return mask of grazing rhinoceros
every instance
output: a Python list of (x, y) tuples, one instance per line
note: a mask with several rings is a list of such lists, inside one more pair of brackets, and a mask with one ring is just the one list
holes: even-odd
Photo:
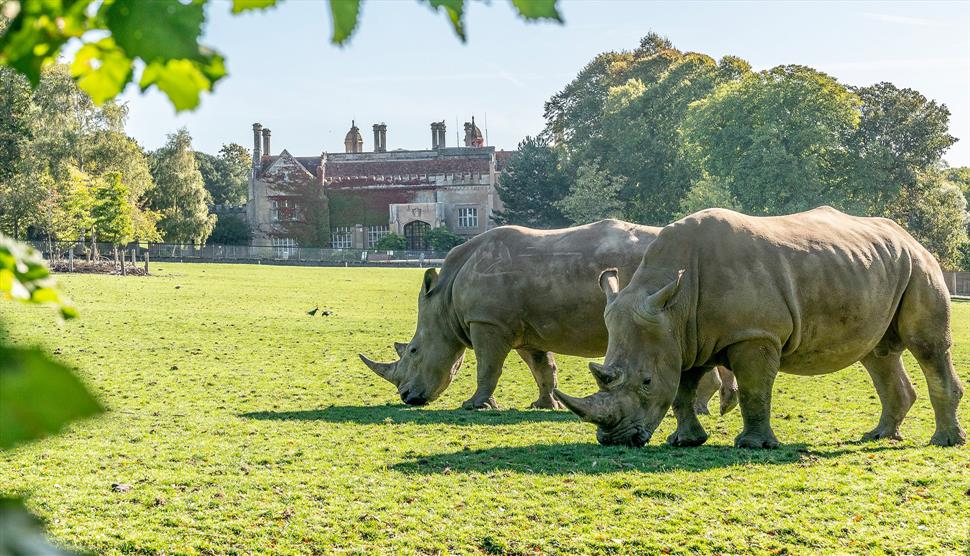
[[(515, 349), (531, 369), (540, 393), (532, 408), (562, 408), (552, 394), (557, 382), (554, 353), (592, 357), (605, 354), (608, 333), (602, 317), (605, 301), (594, 280), (605, 265), (620, 268), (620, 280), (633, 275), (646, 246), (655, 239), (660, 228), (641, 226), (615, 220), (604, 220), (592, 224), (559, 230), (537, 230), (510, 225), (492, 229), (453, 249), (445, 259), (440, 276), (433, 268), (426, 271), (418, 300), (417, 330), (409, 344), (394, 344), (400, 360), (394, 363), (377, 363), (361, 355), (361, 360), (380, 376), (395, 384), (404, 403), (420, 406), (436, 399), (449, 386), (462, 362), (465, 348), (474, 348), (477, 364), (477, 391), (462, 405), (466, 409), (497, 408), (493, 395), (509, 350)], [(727, 412), (737, 404), (736, 384), (729, 370), (706, 375), (701, 387), (706, 397), (698, 400), (698, 411), (706, 412), (707, 402), (720, 385), (721, 389), (721, 412)]]
[(666, 441), (677, 446), (701, 445), (708, 437), (690, 407), (701, 373), (716, 364), (725, 364), (736, 374), (744, 429), (735, 440), (736, 447), (771, 448), (779, 444), (770, 426), (771, 388), (778, 371), (804, 375), (832, 373), (861, 360), (872, 379), (883, 406), (879, 424), (862, 439), (899, 438), (899, 425), (916, 398), (900, 356), (905, 348), (915, 356), (925, 375), (937, 426), (930, 443), (943, 446), (963, 444), (966, 436), (957, 419), (957, 407), (963, 391), (951, 360), (950, 301), (939, 266), (932, 256), (900, 226), (886, 219), (851, 217), (827, 206), (803, 213), (778, 217), (752, 217), (721, 209), (704, 210), (667, 226), (646, 251), (641, 264), (627, 286), (621, 289), (615, 270), (604, 271), (599, 281), (608, 299), (605, 314), (609, 343), (604, 365), (589, 365), (601, 390), (587, 398), (573, 398), (556, 391), (556, 397), (586, 421), (598, 424), (597, 437), (602, 444), (645, 445), (672, 403), (678, 426)]

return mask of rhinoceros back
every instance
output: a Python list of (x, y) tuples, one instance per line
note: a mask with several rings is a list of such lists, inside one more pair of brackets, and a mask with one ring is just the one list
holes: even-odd
[(923, 283), (942, 283), (939, 268), (932, 256), (898, 225), (886, 219), (853, 217), (826, 206), (806, 212), (781, 217), (752, 217), (721, 209), (700, 212), (667, 227), (646, 253), (639, 273), (645, 278), (649, 268), (687, 268), (692, 307), (692, 329), (696, 330), (697, 359), (706, 359), (735, 342), (756, 337), (775, 338), (782, 352), (782, 370), (799, 374), (827, 373), (850, 365), (874, 349), (893, 324), (902, 298), (915, 277)]
[(605, 268), (618, 268), (621, 280), (625, 284), (633, 274), (647, 245), (657, 236), (659, 228), (640, 226), (616, 220), (604, 220), (587, 225), (555, 230), (538, 230), (516, 226), (499, 227), (482, 234), (453, 250), (445, 260), (439, 284), (447, 280), (452, 308), (465, 323), (479, 322), (506, 328), (516, 340), (516, 347), (525, 347), (566, 354), (593, 356), (602, 355), (606, 346), (606, 330), (603, 321), (604, 295), (598, 287), (598, 276)]

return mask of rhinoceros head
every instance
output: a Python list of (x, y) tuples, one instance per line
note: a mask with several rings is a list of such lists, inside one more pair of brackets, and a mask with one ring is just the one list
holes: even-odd
[(682, 353), (680, 344), (671, 332), (671, 317), (668, 310), (679, 287), (682, 272), (678, 274), (677, 279), (652, 294), (633, 286), (618, 292), (617, 271), (610, 269), (600, 275), (600, 285), (607, 296), (605, 319), (609, 334), (608, 347), (604, 364), (590, 363), (590, 369), (600, 389), (596, 394), (583, 398), (574, 398), (556, 390), (556, 397), (583, 420), (597, 425), (597, 440), (604, 445), (617, 444), (639, 446), (646, 444), (672, 404), (679, 385)]
[(394, 346), (399, 359), (393, 363), (377, 363), (360, 354), (361, 360), (376, 373), (396, 386), (403, 402), (412, 405), (422, 405), (435, 401), (450, 384), (463, 362), (465, 347), (452, 331), (449, 324), (448, 300), (443, 292), (435, 290), (438, 280), (438, 273), (430, 268), (425, 274), (418, 300), (418, 319), (416, 332), (408, 344), (395, 342)]

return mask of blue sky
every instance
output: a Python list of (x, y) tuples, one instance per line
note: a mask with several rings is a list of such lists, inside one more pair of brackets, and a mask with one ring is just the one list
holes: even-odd
[(388, 149), (430, 147), (430, 121), (445, 119), (449, 144), (454, 145), (456, 124), (475, 116), (482, 128), (487, 115), (489, 144), (512, 150), (523, 137), (543, 129), (543, 104), (599, 52), (634, 48), (649, 30), (665, 35), (681, 50), (702, 52), (717, 58), (729, 54), (743, 57), (757, 70), (790, 63), (809, 65), (854, 86), (889, 81), (946, 104), (951, 112), (951, 134), (961, 139), (945, 156), (951, 165), (970, 165), (970, 2), (664, 2), (559, 0), (565, 24), (527, 23), (517, 18), (506, 0), (466, 1), (467, 44), (459, 42), (444, 15), (412, 0), (365, 0), (358, 31), (346, 48), (329, 45), (330, 19), (325, 3), (307, 0), (287, 0), (274, 9), (231, 17), (228, 2), (215, 2), (208, 14), (205, 42), (227, 55), (230, 74), (195, 112), (177, 115), (157, 91), (141, 96), (131, 88), (124, 97), (130, 104), (129, 132), (147, 148), (160, 147), (168, 133), (183, 125), (190, 129), (197, 149), (213, 153), (226, 141), (251, 146), (251, 124), (257, 121), (272, 129), (274, 152), (285, 148), (297, 156), (341, 151), (344, 134), (355, 119), (371, 149), (371, 124), (386, 121)]

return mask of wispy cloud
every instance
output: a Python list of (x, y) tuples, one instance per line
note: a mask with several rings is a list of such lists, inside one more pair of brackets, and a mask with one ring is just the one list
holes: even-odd
[(893, 23), (913, 26), (934, 27), (946, 27), (950, 25), (946, 22), (932, 19), (881, 13), (869, 12), (863, 12), (862, 15), (867, 19), (888, 23)]

